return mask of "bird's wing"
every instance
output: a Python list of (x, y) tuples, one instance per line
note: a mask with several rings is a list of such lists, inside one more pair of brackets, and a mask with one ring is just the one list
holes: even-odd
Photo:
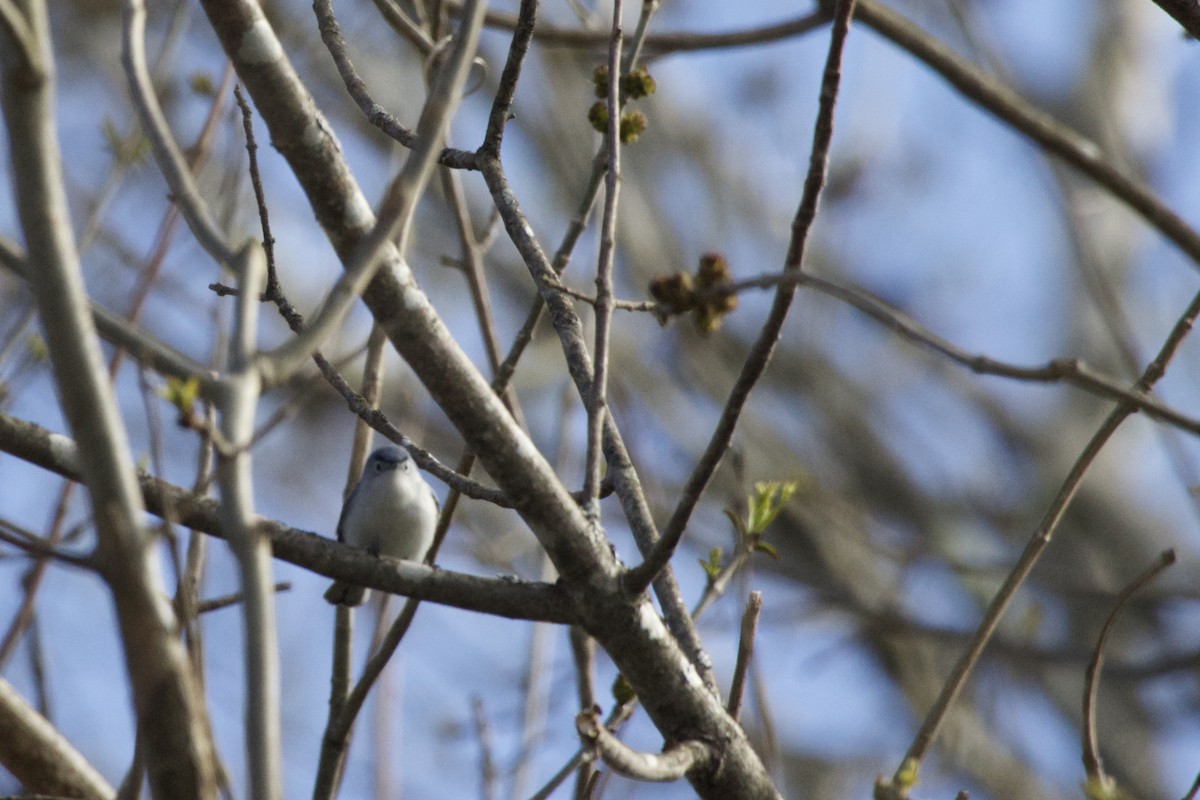
[(354, 488), (346, 499), (343, 506), (338, 522), (336, 532), (338, 541), (344, 543), (345, 541), (343, 527), (348, 511), (361, 485), (361, 480)]

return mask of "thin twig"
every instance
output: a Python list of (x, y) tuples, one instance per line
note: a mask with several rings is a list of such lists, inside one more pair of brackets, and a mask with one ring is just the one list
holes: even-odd
[(750, 593), (741, 621), (739, 645), (735, 667), (727, 704), (727, 709), (731, 717), (735, 720), (739, 719), (742, 699), (748, 671), (753, 652), (758, 620), (763, 604), (761, 592), (755, 591)]
[[(1172, 548), (1163, 552), (1155, 564), (1146, 570), (1122, 589), (1103, 625), (1085, 673), (1082, 708), (1082, 757), (1089, 788), (1093, 787), (1101, 789), (1113, 787), (1113, 780), (1104, 771), (1097, 741), (1096, 722), (1096, 705), (1100, 671), (1103, 660), (1103, 649), (1107, 638), (1119, 614), (1133, 595), (1156, 578), (1162, 571), (1176, 562), (1176, 554)], [(1113, 796), (1110, 791), (1105, 796)]]
[(241, 113), (248, 161), (248, 171), (255, 200), (262, 233), (261, 242), (266, 260), (267, 276), (263, 299), (272, 300), (279, 287), (274, 248), (275, 240), (271, 231), (269, 214), (257, 158), (258, 147), (253, 127), (253, 114), (240, 86), (236, 85), (233, 89), (235, 100)]
[[(770, 312), (742, 367), (707, 446), (680, 494), (680, 499), (657, 544), (640, 565), (629, 571), (626, 577), (627, 589), (634, 592), (641, 591), (668, 565), (684, 533), (691, 515), (731, 442), (744, 405), (770, 360), (795, 292), (795, 288), (780, 283)], [(808, 169), (801, 200), (792, 223), (792, 233), (783, 267), (784, 274), (801, 271), (809, 232), (816, 215), (819, 198), (824, 185), (833, 131), (834, 116), (841, 74), (841, 60), (856, 0), (838, 0), (823, 76)]]
[[(1084, 362), (1074, 358), (1057, 358), (1038, 365), (1020, 365), (965, 350), (930, 330), (867, 290), (847, 282), (806, 273), (777, 274), (759, 276), (725, 284), (695, 295), (698, 302), (717, 297), (738, 294), (751, 289), (766, 289), (787, 285), (813, 289), (850, 305), (911, 342), (929, 348), (977, 374), (993, 375), (1035, 383), (1065, 383), (1102, 398), (1127, 402), (1154, 419), (1181, 430), (1200, 435), (1200, 419), (1186, 415), (1166, 405), (1147, 393), (1127, 388), (1114, 378), (1099, 372)], [(654, 301), (635, 302), (617, 300), (614, 308), (669, 314), (669, 309)], [(558, 290), (593, 305), (596, 298), (558, 284)]]
[(54, 544), (20, 528), (7, 520), (2, 520), (0, 524), (0, 542), (4, 542), (32, 556), (42, 560), (52, 560), (93, 571), (97, 566), (94, 558), (72, 554), (60, 550)]
[[(419, 136), (374, 100), (350, 59), (342, 32), (334, 14), (331, 0), (316, 0), (313, 5), (322, 39), (333, 60), (348, 92), (368, 121), (388, 136), (408, 148), (416, 148)], [(444, 148), (436, 157), (439, 164), (446, 167), (461, 169), (474, 169), (474, 152)], [(392, 21), (392, 16), (385, 13), (384, 17)], [(383, 8), (383, 4), (376, 0), (377, 7)]]
[(33, 67), (38, 61), (36, 50), (36, 41), (31, 30), (13, 0), (0, 0), (0, 24), (7, 32), (14, 42), (22, 60), (27, 68)]
[[(1008, 363), (964, 350), (929, 330), (867, 291), (849, 284), (809, 274), (796, 276), (797, 284), (815, 289), (849, 304), (910, 341), (927, 347), (976, 373), (995, 375), (1024, 381), (1050, 383), (1062, 381), (1103, 398), (1123, 401), (1165, 423), (1200, 435), (1200, 420), (1186, 416), (1166, 406), (1136, 386), (1129, 390), (1115, 379), (1098, 372), (1079, 360), (1066, 358), (1055, 359), (1041, 365), (1025, 366)], [(752, 279), (736, 283), (739, 289), (762, 285), (764, 279)]]
[[(449, 467), (406, 435), (381, 411), (365, 400), (349, 383), (336, 367), (318, 349), (311, 357), (327, 383), (343, 397), (349, 409), (368, 425), (387, 439), (410, 452), (418, 466), (442, 481), (453, 490), (473, 499), (483, 500), (504, 508), (513, 508), (512, 502), (498, 489), (486, 486), (470, 478), (465, 471), (469, 466)], [(305, 330), (305, 320), (278, 287), (273, 296), (264, 298), (274, 301), (291, 330), (298, 332)], [(236, 289), (218, 294), (237, 295)]]
[(392, 0), (372, 0), (380, 14), (393, 30), (417, 49), (422, 55), (427, 57), (434, 50), (435, 44), (424, 28), (409, 18), (407, 14)]
[[(576, 690), (579, 708), (584, 709), (596, 707), (596, 699), (594, 683), (595, 641), (580, 626), (571, 626), (569, 636), (576, 679)], [(586, 800), (586, 791), (595, 773), (591, 760), (581, 758), (578, 764), (575, 794), (576, 800)], [(581, 756), (586, 751), (580, 751)]]
[(482, 699), (476, 696), (471, 699), (472, 716), (480, 750), (480, 797), (484, 800), (493, 800), (495, 793), (496, 778), (497, 772), (492, 750), (491, 736)]
[[(195, 609), (196, 614), (204, 614), (234, 606), (244, 601), (244, 593), (238, 592), (197, 602)], [(290, 591), (292, 587), (291, 582), (282, 581), (274, 583), (273, 590), (277, 593)]]
[(258, 356), (257, 365), (266, 386), (276, 385), (307, 360), (336, 329), (389, 253), (405, 252), (418, 199), (422, 194), (435, 166), (439, 143), (444, 141), (452, 114), (461, 100), (463, 85), (475, 52), (482, 20), (483, 3), (472, 0), (464, 8), (464, 16), (453, 45), (426, 99), (418, 125), (418, 138), (399, 173), (390, 184), (382, 202), (374, 226), (365, 234), (344, 266), (344, 271), (304, 330), (271, 352)]
[[(493, 378), (497, 375), (502, 356), (484, 269), (483, 256), (485, 244), (479, 240), (475, 231), (463, 186), (461, 173), (455, 170), (443, 169), (441, 175), (443, 188), (453, 217), (461, 248), (462, 269), (470, 292), (478, 326)], [(517, 395), (509, 384), (495, 389), (520, 427), (527, 429)], [(457, 470), (465, 475), (470, 472), (470, 466)]]
[(1198, 773), (1196, 778), (1183, 800), (1194, 800), (1200, 793), (1200, 773)]
[[(523, 796), (528, 777), (537, 756), (538, 743), (544, 735), (551, 690), (551, 659), (557, 631), (543, 625), (536, 625), (531, 629), (526, 672), (522, 683), (524, 698), (519, 751), (514, 765), (510, 770), (512, 777), (508, 792), (508, 797), (519, 798)], [(562, 474), (568, 465), (572, 451), (569, 430), (574, 395), (565, 383), (560, 393), (556, 438), (556, 450), (553, 463), (555, 473)], [(547, 553), (542, 549), (539, 554), (539, 577), (547, 582), (555, 579), (557, 573)], [(576, 626), (572, 626), (570, 636), (577, 669), (580, 665), (580, 650), (587, 645), (576, 643)], [(590, 700), (579, 707), (586, 708), (593, 704)], [(577, 682), (585, 677), (577, 672)], [(588, 635), (580, 631), (586, 642)]]
[(517, 20), (514, 26), (505, 65), (501, 73), (489, 116), (483, 141), (478, 153), (498, 160), (506, 124), (511, 115), (511, 109), (520, 73), (528, 52), (529, 43), (535, 28), (538, 5), (537, 0), (521, 0)]
[(1200, 266), (1200, 234), (1173, 211), (1156, 198), (1147, 187), (1119, 171), (1096, 143), (1062, 124), (1049, 115), (1034, 108), (1015, 92), (984, 73), (899, 14), (872, 0), (861, 0), (856, 16), (860, 21), (908, 52), (937, 72), (965, 97), (1087, 176), (1129, 207), (1172, 242), (1196, 264)]
[(584, 475), (584, 509), (591, 519), (598, 521), (600, 514), (598, 499), (601, 473), (603, 427), (607, 414), (607, 392), (609, 365), (610, 330), (612, 319), (613, 286), (612, 275), (615, 246), (616, 217), (620, 183), (620, 113), (621, 17), (623, 10), (622, 0), (614, 0), (612, 10), (612, 31), (608, 62), (608, 88), (606, 102), (608, 117), (605, 135), (608, 162), (605, 174), (605, 199), (600, 229), (600, 245), (595, 282), (597, 289), (597, 300), (595, 305), (594, 360), (590, 394), (584, 398), (587, 415), (587, 430)]
[[(975, 664), (993, 635), (1006, 609), (1048, 545), (1087, 470), (1103, 446), (1124, 420), (1136, 410), (1135, 406), (1122, 401), (1113, 409), (1078, 457), (1014, 566), (984, 612), (984, 616), (927, 714), (893, 778), (893, 783), (905, 782), (912, 769), (919, 765), (929, 750), (950, 707), (957, 698)], [(1198, 293), (1178, 320), (1154, 359), (1146, 368), (1135, 386), (1138, 391), (1147, 393), (1161, 377), (1200, 314), (1200, 293)]]
[[(644, 48), (650, 55), (657, 56), (675, 53), (734, 48), (777, 43), (814, 31), (828, 22), (829, 14), (823, 8), (812, 12), (777, 23), (734, 31), (707, 33), (678, 31), (653, 34), (644, 37)], [(539, 25), (534, 33), (534, 41), (540, 45), (581, 48), (606, 46), (611, 41), (608, 32), (603, 30), (591, 30)], [(489, 11), (484, 23), (489, 27), (512, 31), (517, 23), (517, 17), (498, 11)], [(631, 42), (638, 40), (635, 34), (625, 38)]]
[(235, 265), (235, 250), (210, 215), (207, 204), (199, 192), (186, 161), (172, 134), (155, 95), (145, 57), (144, 42), (146, 13), (142, 0), (122, 0), (122, 62), (129, 85), (130, 95), (160, 170), (172, 192), (172, 198), (201, 246), (217, 262), (232, 270)]

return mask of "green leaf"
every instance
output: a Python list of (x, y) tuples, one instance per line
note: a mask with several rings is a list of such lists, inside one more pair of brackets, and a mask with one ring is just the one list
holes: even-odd
[(190, 413), (199, 394), (200, 383), (197, 377), (193, 376), (184, 380), (174, 377), (168, 377), (166, 385), (158, 390), (160, 394), (183, 414)]
[(707, 559), (700, 559), (699, 563), (704, 570), (710, 581), (715, 579), (719, 573), (722, 565), (722, 549), (713, 547), (709, 553)]
[(761, 534), (779, 514), (783, 506), (794, 494), (799, 486), (797, 481), (785, 482), (759, 482), (755, 484), (755, 492), (749, 500), (749, 518), (747, 526), (751, 534)]

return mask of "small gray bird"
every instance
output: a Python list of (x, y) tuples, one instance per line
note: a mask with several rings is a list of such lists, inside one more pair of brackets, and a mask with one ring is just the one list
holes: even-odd
[[(439, 503), (432, 489), (422, 476), (407, 452), (395, 446), (384, 446), (374, 451), (367, 460), (362, 476), (346, 500), (337, 527), (338, 540), (372, 553), (407, 560), (423, 560), (432, 542), (439, 512)], [(337, 580), (324, 595), (329, 603), (356, 607), (364, 601), (366, 588)]]

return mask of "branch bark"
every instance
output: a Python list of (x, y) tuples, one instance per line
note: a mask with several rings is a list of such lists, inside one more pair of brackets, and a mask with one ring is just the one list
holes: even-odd
[[(384, 249), (384, 264), (362, 296), (379, 324), (489, 472), (544, 547), (562, 577), (561, 584), (582, 623), (606, 649), (643, 699), (648, 711), (667, 741), (685, 741), (699, 735), (722, 744), (718, 768), (693, 771), (688, 778), (704, 797), (778, 797), (769, 777), (738, 726), (732, 721), (671, 636), (645, 596), (627, 597), (620, 586), (621, 567), (604, 538), (592, 527), (546, 461), (512, 419), (504, 405), (457, 344), (417, 284), (407, 265), (391, 247)], [(296, 75), (258, 5), (242, 0), (203, 0), (203, 6), (223, 46), (266, 123), (276, 148), (288, 161), (343, 264), (349, 263), (373, 217), (315, 103)]]
[[(370, 588), (506, 618), (568, 624), (576, 622), (564, 592), (555, 585), (502, 578), (490, 579), (389, 559), (378, 558), (305, 530), (290, 527), (278, 521), (256, 517), (258, 529), (270, 539), (273, 556), (329, 578), (350, 580)], [(0, 413), (0, 450), (72, 480), (81, 480), (79, 453), (74, 441), (28, 422)], [(222, 504), (141, 472), (138, 483), (148, 510), (162, 517), (168, 513), (178, 523), (213, 536), (226, 538), (219, 521)]]
[(63, 797), (108, 800), (115, 797), (116, 791), (54, 727), (51, 723), (24, 700), (8, 682), (0, 678), (0, 763), (29, 791)]
[(12, 156), (14, 195), (31, 262), (40, 265), (28, 275), (43, 327), (64, 414), (79, 444), (79, 465), (90, 496), (98, 538), (96, 557), (101, 572), (112, 592), (152, 790), (156, 797), (209, 798), (216, 795), (212, 745), (202, 718), (203, 710), (166, 596), (152, 536), (141, 526), (142, 505), (124, 429), (106, 374), (80, 271), (69, 219), (53, 110), (53, 65), (45, 4), (31, 0), (20, 4), (36, 47), (32, 61), (15, 65), (10, 58), (1, 59), (3, 87), (0, 97)]

